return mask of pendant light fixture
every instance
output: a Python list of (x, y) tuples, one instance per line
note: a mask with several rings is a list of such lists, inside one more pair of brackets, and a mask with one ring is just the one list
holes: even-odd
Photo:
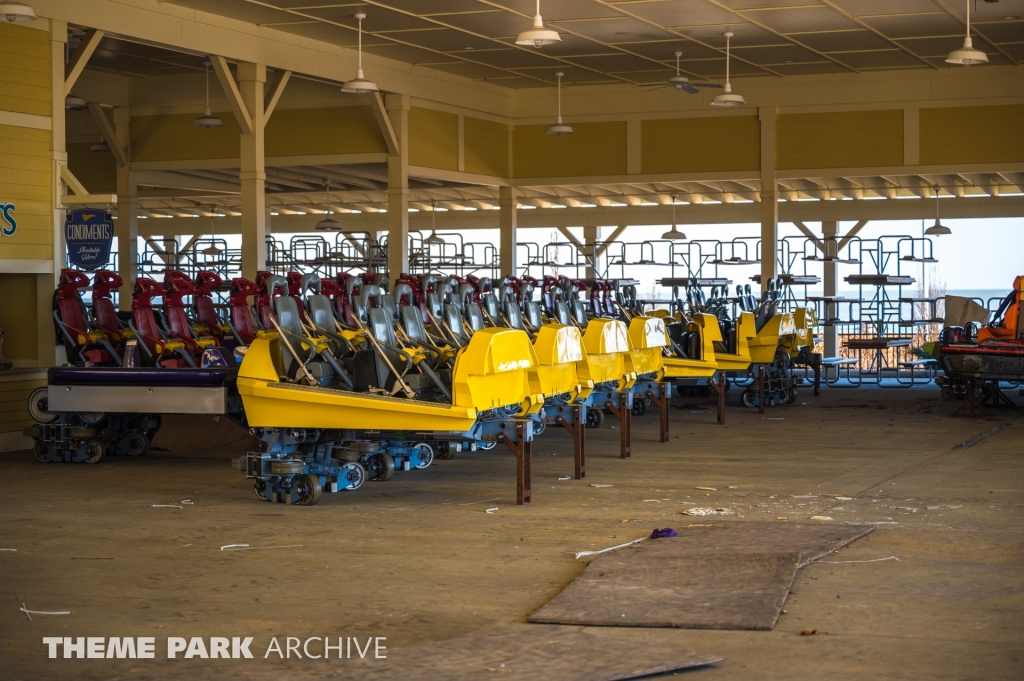
[(556, 43), (561, 42), (561, 38), (556, 31), (549, 29), (544, 26), (540, 12), (540, 0), (537, 0), (536, 8), (536, 12), (531, 29), (522, 32), (517, 36), (516, 45), (532, 46), (539, 48), (543, 46)]
[(204, 60), (205, 73), (206, 79), (206, 103), (204, 115), (197, 118), (193, 123), (194, 127), (206, 129), (219, 128), (223, 126), (223, 121), (217, 117), (211, 114), (209, 102), (209, 68), (212, 63), (208, 60)]
[(951, 234), (951, 229), (941, 224), (939, 217), (939, 187), (935, 185), (934, 190), (936, 201), (936, 216), (935, 223), (924, 231), (924, 234), (930, 236), (939, 236)]
[(545, 134), (559, 136), (575, 133), (572, 127), (563, 123), (561, 113), (561, 80), (565, 73), (557, 72), (554, 74), (557, 78), (557, 114), (556, 123), (548, 127), (545, 132)]
[(316, 224), (315, 229), (319, 231), (340, 231), (343, 227), (339, 222), (331, 217), (332, 211), (331, 210), (330, 187), (331, 182), (330, 179), (324, 179), (323, 184), (325, 188), (327, 196), (327, 217)]
[(14, 2), (16, 3), (0, 3), (0, 19), (9, 23), (29, 22), (37, 18), (34, 10), (26, 4)]
[(354, 15), (358, 22), (358, 62), (356, 78), (345, 82), (342, 87), (342, 92), (353, 94), (365, 94), (379, 91), (377, 85), (371, 81), (365, 79), (362, 67), (361, 48), (361, 39), (362, 21), (366, 18), (366, 14), (361, 12)]
[(436, 234), (436, 213), (437, 211), (436, 200), (431, 200), (432, 232), (423, 242), (428, 245), (443, 245), (447, 242), (441, 237)]
[(101, 137), (99, 142), (90, 146), (90, 151), (94, 153), (110, 153), (110, 148), (105, 139)]
[(74, 110), (86, 108), (87, 102), (81, 97), (74, 95), (67, 95), (65, 98), (65, 108)]
[(985, 53), (973, 47), (972, 40), (970, 33), (970, 0), (967, 0), (966, 29), (966, 34), (963, 47), (953, 51), (948, 55), (945, 61), (948, 63), (962, 65), (966, 67), (976, 64), (988, 62), (988, 58)]
[(676, 193), (671, 195), (672, 205), (672, 229), (666, 232), (662, 235), (662, 239), (677, 240), (685, 240), (687, 235), (677, 229), (676, 214), (676, 201), (677, 197)]
[(726, 32), (723, 34), (727, 41), (726, 50), (727, 63), (726, 64), (726, 80), (723, 92), (715, 97), (711, 103), (714, 106), (731, 107), (744, 105), (746, 100), (741, 96), (732, 92), (730, 80), (730, 45), (731, 39), (735, 34), (732, 32)]
[(211, 223), (210, 222), (211, 232), (211, 245), (202, 251), (205, 255), (216, 256), (222, 254), (222, 249), (216, 245), (216, 239), (214, 215), (215, 215), (215, 206), (210, 206), (209, 208)]

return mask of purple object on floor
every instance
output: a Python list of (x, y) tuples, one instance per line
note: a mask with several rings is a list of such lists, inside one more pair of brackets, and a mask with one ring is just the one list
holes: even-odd
[(667, 527), (662, 529), (654, 529), (650, 537), (652, 539), (665, 538), (676, 537), (678, 533), (672, 528)]

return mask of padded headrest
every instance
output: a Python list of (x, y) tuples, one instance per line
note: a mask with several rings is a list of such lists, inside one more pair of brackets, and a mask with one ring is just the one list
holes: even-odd
[(253, 282), (244, 278), (233, 278), (229, 295), (230, 301), (234, 304), (247, 304), (247, 300), (248, 296), (256, 295), (259, 291), (259, 287)]
[(86, 286), (90, 283), (86, 274), (80, 271), (66, 268), (61, 270), (61, 275), (59, 281), (58, 287), (62, 289), (66, 288), (73, 291)]
[(94, 272), (93, 287), (93, 299), (106, 298), (111, 298), (110, 290), (114, 288), (119, 288), (123, 283), (123, 279), (118, 273), (107, 270), (98, 270)]
[(465, 283), (460, 285), (458, 289), (457, 304), (462, 305), (469, 302), (473, 302), (474, 296), (474, 288), (470, 283)]
[[(395, 284), (394, 293), (394, 298), (398, 306), (407, 306), (415, 304), (412, 287), (408, 284), (403, 282), (399, 282)], [(403, 298), (405, 302), (403, 304)]]
[(344, 283), (346, 296), (353, 297), (353, 292), (360, 290), (363, 284), (361, 278), (353, 276), (346, 279)]
[(271, 272), (267, 271), (258, 271), (257, 274), (256, 282), (261, 292), (268, 292), (267, 283), (270, 277), (274, 276)]
[(285, 277), (271, 274), (266, 281), (266, 290), (270, 297), (275, 297), (275, 291), (280, 290), (280, 295), (288, 295), (289, 291), (289, 282)]
[(486, 277), (479, 278), (477, 287), (480, 293), (487, 292), (493, 290), (493, 283), (491, 278)]
[(288, 286), (287, 293), (289, 295), (296, 296), (300, 296), (302, 291), (301, 282), (303, 277), (302, 273), (294, 271), (289, 271), (286, 276)]
[(315, 295), (322, 295), (322, 285), (320, 277), (317, 273), (309, 273), (301, 276), (300, 281), (300, 293), (309, 290)]
[(357, 297), (357, 300), (360, 307), (364, 308), (368, 307), (368, 303), (371, 298), (375, 299), (377, 307), (379, 308), (383, 306), (383, 294), (380, 288), (374, 285), (364, 285), (361, 289)]
[(379, 273), (373, 275), (372, 284), (380, 288), (381, 292), (385, 293), (390, 291), (390, 281), (387, 274)]
[(136, 279), (133, 289), (133, 297), (148, 298), (158, 297), (164, 295), (164, 289), (160, 284), (151, 278), (140, 277)]
[(219, 275), (211, 271), (203, 270), (198, 272), (197, 277), (193, 283), (197, 294), (205, 296), (210, 296), (215, 288), (219, 287), (223, 284), (223, 280)]
[(528, 283), (524, 282), (520, 287), (519, 296), (520, 301), (533, 301), (534, 286)]
[(326, 279), (322, 279), (320, 282), (320, 294), (325, 296), (332, 297), (340, 293), (342, 289), (340, 285), (334, 281)]
[(190, 277), (183, 272), (175, 270), (166, 270), (164, 280), (164, 289), (166, 293), (174, 293), (184, 295), (194, 293), (195, 288)]

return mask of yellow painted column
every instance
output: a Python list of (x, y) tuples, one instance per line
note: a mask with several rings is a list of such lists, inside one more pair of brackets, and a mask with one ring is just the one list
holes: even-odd
[(114, 123), (117, 140), (124, 150), (129, 160), (128, 166), (117, 166), (117, 219), (114, 223), (115, 233), (118, 239), (118, 272), (124, 281), (120, 288), (118, 307), (123, 311), (131, 310), (131, 297), (134, 281), (137, 276), (138, 245), (138, 194), (137, 173), (130, 169), (131, 153), (131, 108), (114, 108)]
[(241, 133), (240, 172), (241, 192), (242, 276), (255, 282), (257, 272), (266, 268), (266, 252), (267, 216), (265, 190), (264, 130), (265, 126), (264, 105), (264, 88), (266, 81), (266, 65), (239, 61), (237, 68), (239, 92), (252, 121), (252, 134)]
[(53, 213), (52, 254), (53, 274), (37, 276), (37, 366), (48, 367), (64, 362), (64, 348), (56, 349), (51, 306), (51, 299), (65, 261), (65, 251), (64, 224), (66, 212), (60, 200), (68, 191), (61, 177), (61, 167), (67, 166), (65, 115), (65, 82), (64, 65), (67, 36), (67, 25), (65, 21), (51, 20), (49, 35), (50, 72), (51, 170), (51, 205)]
[(768, 280), (774, 279), (777, 273), (778, 217), (778, 198), (776, 168), (776, 124), (777, 112), (775, 107), (761, 107), (759, 111), (760, 131), (760, 159), (761, 191), (760, 196), (761, 248), (761, 285), (762, 291), (766, 290)]
[(516, 247), (517, 243), (517, 215), (516, 192), (514, 188), (509, 186), (500, 186), (499, 191), (499, 226), (500, 230), (499, 243), (499, 272), (502, 277), (507, 276), (517, 275)]
[(409, 221), (408, 204), (409, 200), (408, 161), (408, 122), (410, 103), (409, 95), (390, 94), (385, 97), (385, 107), (398, 142), (398, 154), (388, 154), (388, 273), (393, 282), (403, 273), (408, 271), (409, 255)]

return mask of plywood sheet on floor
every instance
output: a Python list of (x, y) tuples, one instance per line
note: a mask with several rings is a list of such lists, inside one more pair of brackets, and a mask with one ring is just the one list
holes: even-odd
[(869, 533), (874, 527), (854, 525), (739, 522), (691, 526), (674, 538), (653, 540), (598, 557), (560, 594), (528, 618), (530, 622), (607, 626), (673, 627), (707, 629), (769, 630), (774, 627), (799, 568)]

